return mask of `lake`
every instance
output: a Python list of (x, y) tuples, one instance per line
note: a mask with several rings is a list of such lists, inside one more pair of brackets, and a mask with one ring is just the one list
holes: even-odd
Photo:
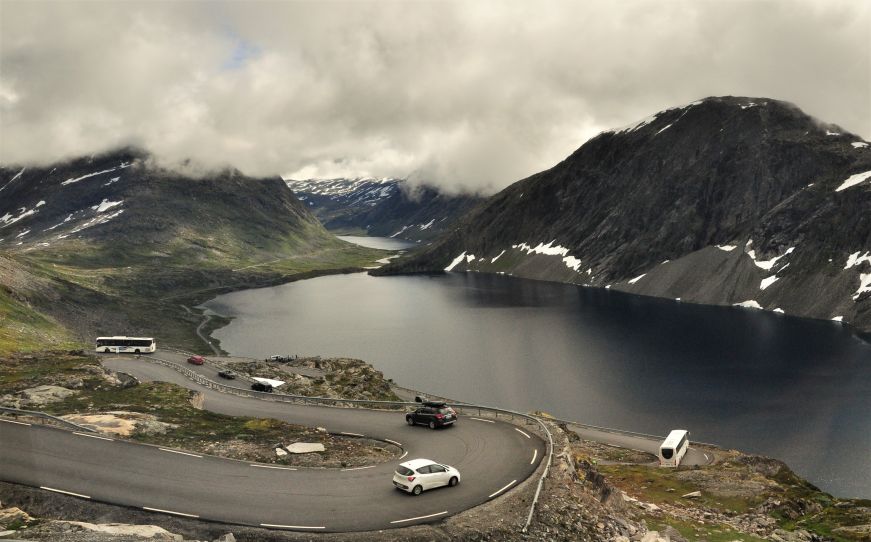
[(431, 276), (371, 277), (363, 273), (323, 277), (267, 288), (224, 294), (204, 305), (235, 320), (213, 334), (229, 353), (257, 357), (288, 353), (362, 358), (402, 385), (461, 400), (526, 411), (542, 409), (558, 417), (592, 424), (663, 435), (673, 428), (690, 429), (693, 439), (780, 458), (821, 488), (840, 496), (871, 497), (871, 403), (871, 346), (839, 323), (803, 319), (739, 308), (701, 306), (577, 286), (472, 273)]

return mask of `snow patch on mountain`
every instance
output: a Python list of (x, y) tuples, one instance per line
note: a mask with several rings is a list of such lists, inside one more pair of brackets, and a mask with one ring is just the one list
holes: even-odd
[(866, 142), (862, 141), (858, 141), (856, 142), (852, 142), (851, 145), (855, 148), (865, 148), (869, 146), (870, 145)]
[(836, 193), (847, 189), (862, 183), (871, 177), (871, 171), (865, 171), (867, 172), (858, 173), (851, 176), (844, 181), (842, 183), (836, 190)]
[(646, 276), (646, 273), (644, 273), (628, 281), (629, 284), (634, 284), (640, 280), (645, 276)]
[(774, 265), (781, 259), (786, 256), (792, 253), (795, 249), (795, 247), (790, 247), (785, 253), (779, 256), (773, 258), (769, 260), (761, 261), (756, 261), (755, 251), (751, 250), (746, 253), (754, 260), (755, 265), (760, 268), (766, 270), (771, 270)]
[(79, 177), (68, 179), (60, 184), (64, 186), (71, 184), (76, 183), (82, 180), (104, 174), (108, 173), (129, 167), (132, 164), (125, 162), (120, 165), (114, 168), (109, 169), (87, 174)]
[(6, 227), (15, 223), (27, 217), (35, 214), (39, 212), (34, 209), (29, 210), (26, 208), (22, 207), (18, 216), (14, 216), (9, 213), (7, 213), (0, 218), (3, 223), (1, 227)]
[(96, 217), (91, 219), (86, 222), (75, 227), (70, 233), (77, 233), (85, 229), (104, 224), (122, 214), (125, 210), (121, 209), (113, 213), (107, 214), (100, 214)]
[(17, 179), (21, 177), (21, 175), (25, 172), (26, 168), (27, 167), (23, 168), (5, 184), (1, 188), (0, 186), (0, 191), (2, 191), (13, 182)]
[(760, 286), (760, 290), (765, 290), (780, 278), (775, 275), (771, 276), (766, 278), (762, 280)]
[(867, 251), (861, 255), (859, 251), (857, 251), (851, 254), (850, 254), (845, 265), (844, 270), (848, 269), (855, 266), (862, 264), (863, 262), (867, 262), (871, 265), (871, 252)]
[(51, 231), (66, 223), (67, 223), (72, 220), (74, 213), (70, 213), (63, 221), (55, 225), (44, 230), (43, 229), (44, 232)]
[(734, 306), (744, 307), (745, 308), (762, 309), (762, 307), (757, 301), (753, 300), (749, 300), (739, 303), (735, 303)]
[(100, 204), (92, 207), (98, 213), (102, 213), (111, 208), (122, 204), (124, 200), (114, 201), (114, 202), (103, 199)]
[(464, 251), (451, 262), (443, 271), (449, 272), (450, 271), (459, 264), (465, 259), (468, 264), (475, 260), (475, 255), (466, 255), (466, 252)]
[(871, 273), (864, 274), (860, 274), (860, 285), (854, 296), (852, 298), (855, 302), (864, 292), (871, 292)]

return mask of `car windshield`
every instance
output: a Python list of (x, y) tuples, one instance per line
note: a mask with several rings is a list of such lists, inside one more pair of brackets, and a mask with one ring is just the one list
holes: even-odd
[(447, 408), (442, 408), (438, 409), (438, 412), (442, 414), (448, 414), (452, 412), (451, 409)]
[(398, 473), (403, 476), (408, 476), (413, 474), (413, 471), (403, 466), (399, 466), (396, 471)]

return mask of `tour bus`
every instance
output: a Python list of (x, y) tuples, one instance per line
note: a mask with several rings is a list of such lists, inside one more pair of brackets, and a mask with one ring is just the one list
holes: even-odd
[(153, 338), (116, 336), (112, 337), (98, 337), (96, 340), (96, 352), (129, 353), (153, 353), (156, 349), (156, 344)]
[(659, 456), (660, 466), (669, 467), (677, 467), (688, 449), (689, 437), (689, 431), (677, 429), (671, 431), (667, 437), (662, 443), (659, 450)]

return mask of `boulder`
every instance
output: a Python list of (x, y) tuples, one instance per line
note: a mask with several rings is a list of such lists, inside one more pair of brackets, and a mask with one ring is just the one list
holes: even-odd
[(286, 448), (287, 452), (295, 454), (300, 454), (316, 452), (321, 452), (325, 451), (325, 446), (321, 443), (310, 443), (298, 442), (284, 447)]
[(275, 448), (276, 455), (279, 457), (283, 457), (288, 455), (288, 452), (281, 448)]
[(700, 498), (702, 496), (701, 491), (695, 491), (682, 495), (682, 498), (692, 499), (696, 498)]
[(70, 396), (77, 394), (79, 392), (62, 387), (51, 385), (41, 385), (21, 391), (19, 395), (21, 399), (21, 404), (29, 406), (41, 406), (47, 404), (61, 401)]
[(213, 541), (214, 542), (236, 542), (235, 536), (231, 533), (225, 533), (225, 534), (218, 538)]
[(85, 522), (65, 521), (64, 524), (76, 527), (81, 530), (120, 536), (134, 536), (153, 540), (176, 541), (183, 541), (182, 535), (172, 533), (161, 527), (153, 525), (135, 525), (115, 523), (101, 524), (94, 524)]
[(12, 507), (4, 509), (0, 509), (0, 525), (6, 526), (15, 523), (22, 523), (31, 521), (32, 517), (24, 511), (16, 507)]

